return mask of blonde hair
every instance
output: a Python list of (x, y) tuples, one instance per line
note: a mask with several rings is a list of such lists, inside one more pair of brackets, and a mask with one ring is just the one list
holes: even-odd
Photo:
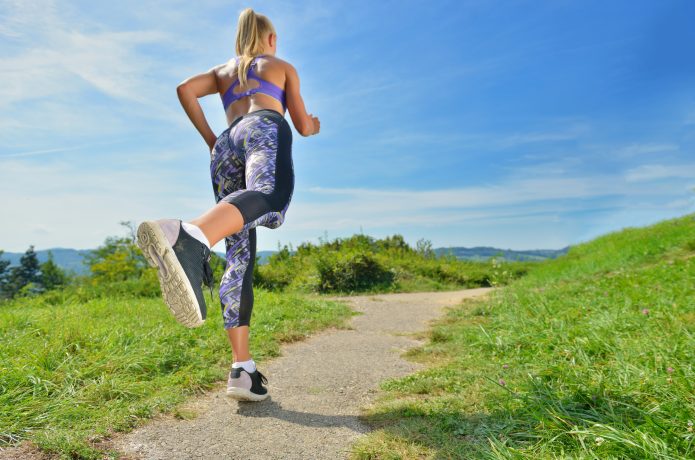
[(274, 27), (269, 19), (264, 15), (255, 13), (252, 8), (245, 8), (239, 15), (236, 39), (236, 52), (239, 57), (238, 76), (241, 87), (247, 85), (247, 72), (254, 57), (262, 53), (263, 47), (263, 41), (269, 33), (275, 33)]

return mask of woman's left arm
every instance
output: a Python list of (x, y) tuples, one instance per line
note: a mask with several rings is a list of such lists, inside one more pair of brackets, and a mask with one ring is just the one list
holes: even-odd
[(191, 77), (180, 83), (177, 87), (177, 91), (178, 97), (186, 113), (193, 124), (205, 141), (211, 153), (217, 137), (210, 127), (204, 115), (202, 108), (198, 102), (198, 98), (218, 92), (216, 73), (216, 66), (205, 72)]

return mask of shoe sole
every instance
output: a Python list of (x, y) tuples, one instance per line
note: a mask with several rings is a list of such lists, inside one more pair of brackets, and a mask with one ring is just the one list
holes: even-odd
[(171, 312), (179, 323), (190, 328), (198, 327), (204, 323), (195, 293), (187, 276), (164, 233), (155, 221), (145, 221), (139, 225), (137, 232), (137, 243), (149, 265), (158, 269), (158, 276), (164, 300)]
[(232, 387), (227, 389), (226, 395), (231, 398), (239, 400), (256, 401), (260, 401), (265, 399), (270, 395), (268, 393), (261, 395), (256, 394), (247, 389), (235, 387)]

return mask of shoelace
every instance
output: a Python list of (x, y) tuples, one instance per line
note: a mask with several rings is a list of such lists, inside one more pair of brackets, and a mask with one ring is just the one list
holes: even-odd
[[(257, 368), (255, 372), (256, 372), (260, 378), (261, 382), (266, 385), (268, 384), (267, 378), (266, 378)], [(234, 368), (232, 366), (232, 372)]]
[(256, 370), (263, 384), (267, 384), (268, 383), (266, 378), (260, 371)]
[[(204, 260), (203, 263), (203, 283), (210, 288), (210, 293), (211, 299), (213, 295), (212, 288), (214, 282), (214, 274), (209, 262), (212, 255), (211, 251)], [(205, 249), (203, 253), (205, 255)]]

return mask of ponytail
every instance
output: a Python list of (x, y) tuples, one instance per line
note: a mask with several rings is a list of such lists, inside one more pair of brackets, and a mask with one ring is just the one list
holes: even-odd
[(275, 33), (275, 29), (269, 19), (264, 15), (255, 13), (252, 8), (245, 8), (240, 14), (238, 21), (236, 40), (236, 52), (239, 57), (239, 65), (237, 70), (240, 86), (245, 86), (247, 83), (247, 74), (253, 58), (261, 53), (263, 49), (263, 41), (270, 32)]

